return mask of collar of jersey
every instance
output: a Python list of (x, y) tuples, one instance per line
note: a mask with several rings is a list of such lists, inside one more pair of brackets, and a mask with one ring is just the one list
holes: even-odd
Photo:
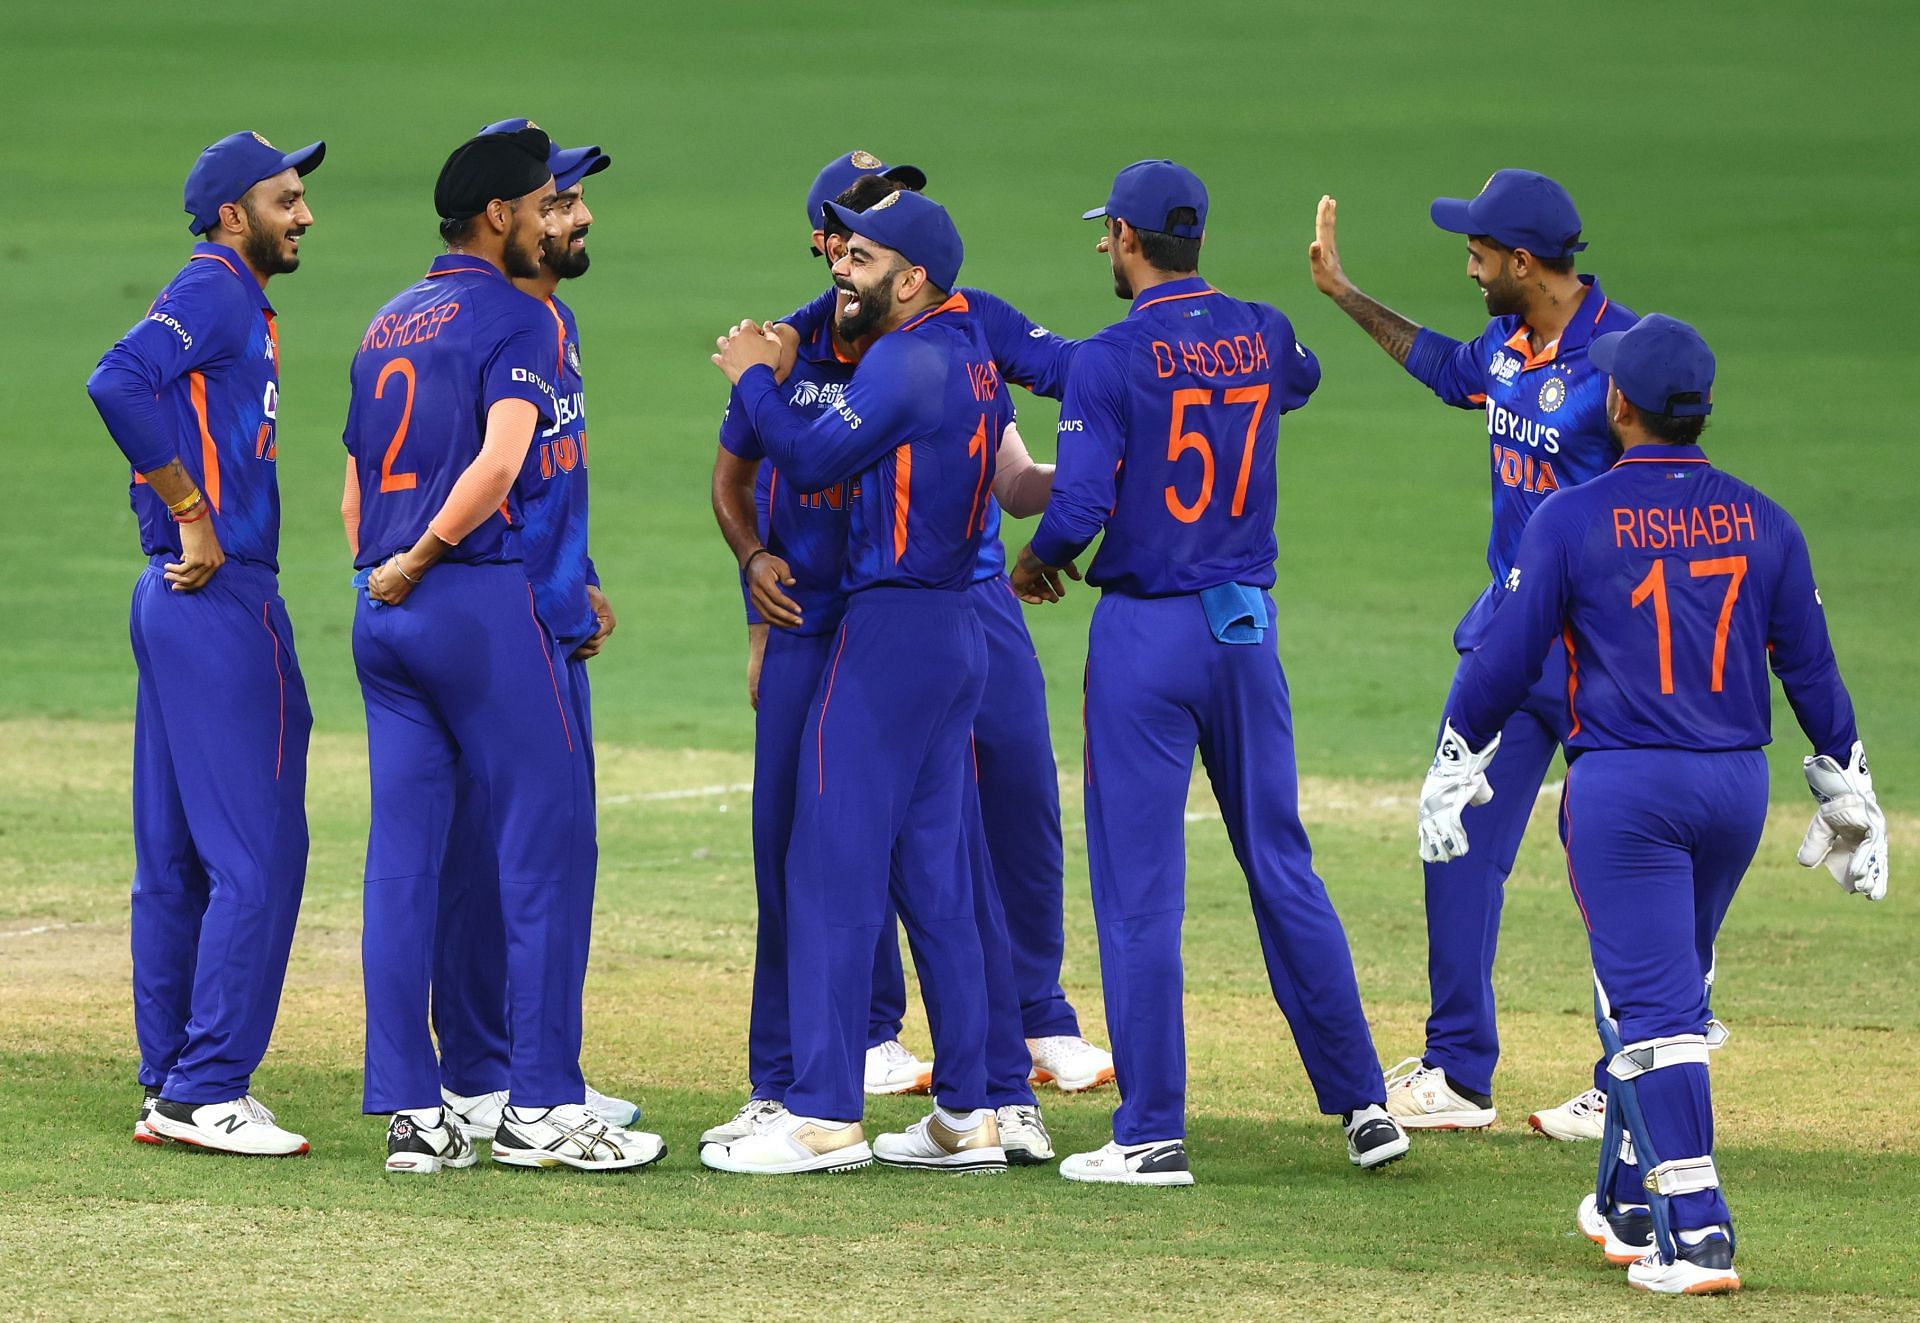
[(507, 278), (501, 270), (485, 260), (464, 254), (444, 253), (434, 258), (425, 277), (429, 279), (456, 273), (474, 273), (493, 277), (506, 283)]
[(224, 245), (208, 242), (194, 244), (189, 261), (203, 261), (215, 263), (229, 271), (246, 289), (251, 300), (270, 316), (274, 311), (265, 294), (264, 287), (244, 266), (237, 253)]
[(969, 311), (969, 304), (963, 293), (955, 290), (942, 304), (919, 314), (898, 328), (897, 331), (906, 331), (914, 329), (933, 317), (949, 312), (964, 313)]
[(1669, 445), (1655, 444), (1638, 447), (1624, 454), (1612, 467), (1617, 468), (1628, 464), (1666, 466), (1679, 463), (1711, 464), (1699, 445)]
[(1217, 294), (1204, 278), (1196, 276), (1156, 285), (1136, 296), (1129, 308), (1129, 317), (1153, 305), (1174, 300)]
[(1581, 304), (1559, 337), (1536, 355), (1530, 349), (1529, 328), (1524, 321), (1518, 323), (1514, 332), (1506, 342), (1506, 346), (1523, 356), (1523, 370), (1530, 370), (1554, 362), (1561, 352), (1583, 347), (1591, 341), (1600, 320), (1610, 305), (1595, 276), (1582, 274), (1578, 278), (1586, 288)]

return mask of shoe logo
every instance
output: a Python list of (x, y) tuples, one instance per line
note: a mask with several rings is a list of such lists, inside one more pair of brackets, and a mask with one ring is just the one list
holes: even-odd
[(402, 1118), (395, 1121), (392, 1130), (392, 1137), (397, 1140), (407, 1140), (414, 1134), (414, 1128), (410, 1121)]
[(1188, 1170), (1189, 1166), (1183, 1144), (1173, 1143), (1157, 1147), (1141, 1155), (1134, 1165), (1134, 1171), (1145, 1174)]
[(220, 1119), (213, 1124), (230, 1135), (235, 1134), (241, 1128), (248, 1124), (248, 1120), (236, 1113)]
[(964, 1131), (953, 1128), (937, 1112), (928, 1119), (928, 1134), (935, 1144), (950, 1154), (976, 1149), (1000, 1147), (1000, 1139), (996, 1117), (988, 1116), (972, 1129)]
[(862, 1127), (857, 1123), (831, 1128), (808, 1123), (795, 1130), (790, 1137), (794, 1143), (818, 1155), (823, 1155), (862, 1142), (864, 1138)]

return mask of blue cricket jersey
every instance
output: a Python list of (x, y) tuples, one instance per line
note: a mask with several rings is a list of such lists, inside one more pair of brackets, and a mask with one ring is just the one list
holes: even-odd
[(1474, 645), (1493, 605), (1493, 591), (1506, 577), (1529, 517), (1552, 492), (1584, 482), (1606, 471), (1620, 453), (1610, 434), (1604, 409), (1608, 376), (1590, 365), (1587, 348), (1596, 335), (1629, 327), (1639, 318), (1629, 308), (1610, 302), (1592, 275), (1580, 276), (1586, 294), (1559, 338), (1534, 355), (1529, 346), (1529, 329), (1518, 316), (1493, 317), (1478, 338), (1464, 343), (1426, 329), (1421, 329), (1409, 353), (1405, 369), (1449, 405), (1485, 410), (1490, 448), (1492, 522), (1487, 553), (1492, 584), (1462, 620), (1455, 640), (1461, 651)]
[(1697, 446), (1637, 446), (1601, 477), (1548, 499), (1529, 523), (1480, 646), (1463, 659), (1447, 717), (1471, 746), (1482, 748), (1526, 697), (1555, 638), (1567, 647), (1568, 750), (1648, 748), (1718, 751), (1760, 748), (1771, 740), (1768, 669), (1774, 670), (1815, 750), (1845, 762), (1857, 735), (1852, 705), (1835, 662), (1803, 534), (1789, 515), (1755, 488), (1712, 467)]
[(771, 369), (757, 365), (742, 376), (736, 391), (740, 406), (747, 409), (768, 457), (799, 490), (817, 491), (858, 477), (860, 491), (851, 497), (846, 566), (840, 587), (848, 594), (880, 585), (943, 590), (963, 590), (974, 580), (1000, 438), (1012, 414), (1009, 394), (967, 297), (958, 293), (876, 340), (835, 403), (810, 415), (790, 406)]
[(1264, 588), (1275, 583), (1278, 428), (1280, 415), (1304, 405), (1321, 379), (1317, 359), (1297, 341), (1288, 319), (1273, 306), (1230, 298), (1196, 277), (1161, 284), (1136, 296), (1126, 317), (1081, 344), (1075, 359), (1060, 417), (1058, 459), (1051, 498), (1030, 545), (1046, 564), (1063, 565), (1077, 557), (1104, 526), (1108, 534), (1087, 572), (1090, 584), (1142, 598), (1189, 594), (1229, 582)]
[(599, 622), (586, 595), (586, 585), (599, 583), (589, 555), (588, 454), (578, 329), (572, 309), (555, 297), (545, 301), (557, 338), (558, 366), (551, 424), (533, 439), (518, 486), (525, 498), (525, 519), (521, 534), (521, 549), (539, 617), (559, 644), (570, 651), (597, 631)]
[[(554, 387), (560, 336), (553, 313), (538, 300), (517, 289), (497, 267), (466, 255), (446, 254), (435, 259), (426, 277), (388, 302), (372, 320), (352, 361), (350, 402), (343, 440), (356, 463), (361, 491), (360, 547), (355, 566), (370, 567), (415, 544), (483, 445), (488, 409), (503, 399), (532, 402), (549, 423), (559, 414)], [(491, 515), (446, 554), (445, 561), (472, 563), (522, 560), (520, 528), (526, 478), (523, 472), (497, 515)]]
[(215, 243), (199, 243), (183, 269), (165, 286), (144, 317), (102, 357), (86, 386), (111, 434), (131, 465), (130, 504), (137, 518), (143, 552), (179, 554), (178, 530), (170, 511), (139, 475), (179, 459), (210, 505), (214, 531), (227, 558), (277, 570), (279, 519), (277, 468), (278, 347), (273, 310), (260, 283), (231, 249)]
[[(1035, 323), (1012, 304), (988, 292), (970, 287), (957, 287), (977, 318), (1004, 379), (1039, 396), (1057, 400), (1063, 397), (1074, 354), (1081, 342), (1060, 336)], [(1001, 538), (1002, 510), (990, 497), (986, 532), (974, 581), (983, 582), (1001, 577), (1005, 571), (1005, 550)], [(794, 327), (804, 340), (819, 327), (830, 327), (836, 307), (836, 290), (832, 287), (782, 321)]]

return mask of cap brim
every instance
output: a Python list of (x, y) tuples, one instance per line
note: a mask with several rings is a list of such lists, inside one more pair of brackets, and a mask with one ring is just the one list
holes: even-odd
[(927, 176), (921, 168), (911, 165), (900, 165), (891, 167), (881, 172), (881, 177), (894, 181), (913, 191), (923, 191), (927, 186)]
[(1106, 217), (1108, 213), (1105, 205), (1083, 213), (1081, 218), (1084, 220), (1101, 219)]
[(295, 170), (297, 174), (304, 176), (319, 166), (325, 157), (326, 145), (324, 141), (318, 141), (305, 147), (289, 153), (283, 157), (279, 168), (274, 173), (290, 168)]
[(580, 184), (584, 179), (609, 167), (612, 159), (595, 145), (555, 151), (548, 160), (554, 176), (557, 191), (564, 192)]
[(1589, 360), (1595, 368), (1608, 375), (1612, 375), (1621, 344), (1628, 332), (1624, 330), (1605, 333), (1596, 337), (1589, 343), (1588, 354)]
[(1472, 234), (1476, 232), (1470, 217), (1471, 199), (1435, 198), (1430, 207), (1430, 217), (1436, 226), (1445, 231), (1461, 234)]

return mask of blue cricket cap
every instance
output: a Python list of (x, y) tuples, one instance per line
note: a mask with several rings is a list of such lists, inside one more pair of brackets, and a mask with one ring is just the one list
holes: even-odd
[(809, 231), (822, 227), (822, 209), (865, 175), (877, 175), (898, 182), (903, 188), (917, 192), (927, 187), (927, 177), (919, 167), (910, 165), (890, 166), (868, 152), (857, 150), (838, 156), (819, 172), (808, 192), (806, 205)]
[[(1110, 217), (1121, 220), (1138, 229), (1172, 234), (1184, 238), (1203, 238), (1208, 207), (1208, 193), (1203, 183), (1192, 171), (1169, 160), (1141, 160), (1122, 169), (1115, 178), (1106, 204), (1083, 214), (1083, 220)], [(1191, 224), (1175, 224), (1169, 220), (1172, 212), (1180, 208), (1191, 208), (1198, 218)]]
[(282, 152), (255, 131), (242, 131), (228, 135), (202, 151), (187, 175), (183, 196), (184, 209), (191, 215), (190, 232), (199, 235), (217, 223), (221, 205), (237, 202), (255, 184), (291, 168), (304, 175), (320, 165), (327, 149), (323, 140), (291, 152)]
[(1431, 221), (1440, 228), (1453, 233), (1487, 236), (1512, 249), (1524, 249), (1537, 257), (1556, 260), (1586, 249), (1587, 243), (1577, 241), (1582, 225), (1570, 196), (1557, 181), (1536, 172), (1518, 169), (1502, 169), (1491, 176), (1478, 196), (1472, 199), (1436, 198), (1430, 206)]
[[(581, 184), (585, 178), (606, 169), (611, 163), (611, 157), (597, 145), (567, 148), (552, 144), (549, 149), (548, 168), (554, 178), (556, 192), (565, 192)], [(517, 117), (489, 124), (483, 128), (478, 136), (510, 135), (530, 127), (538, 128), (529, 118)]]
[(963, 263), (964, 249), (960, 236), (945, 207), (920, 192), (904, 190), (885, 196), (866, 211), (854, 212), (829, 201), (823, 210), (851, 230), (900, 253), (911, 263), (925, 268), (929, 282), (943, 290), (953, 290)]
[(1626, 330), (1607, 333), (1592, 339), (1588, 350), (1591, 363), (1611, 376), (1617, 389), (1640, 410), (1679, 417), (1700, 417), (1711, 413), (1711, 390), (1716, 368), (1715, 355), (1693, 326), (1663, 314), (1650, 314)]

